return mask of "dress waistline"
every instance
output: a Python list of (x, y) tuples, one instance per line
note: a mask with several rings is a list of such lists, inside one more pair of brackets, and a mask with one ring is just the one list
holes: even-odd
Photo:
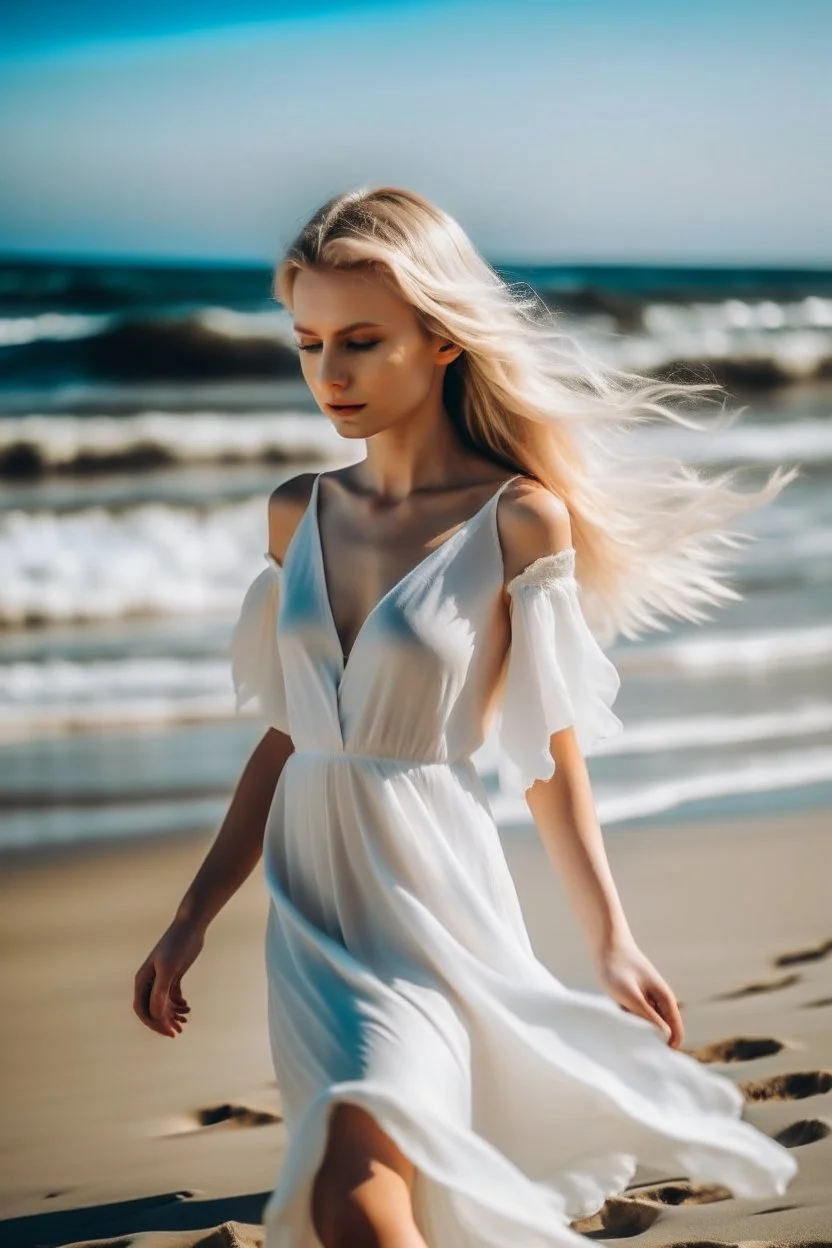
[(451, 768), (470, 765), (472, 760), (467, 757), (458, 759), (438, 760), (412, 759), (372, 754), (364, 752), (347, 751), (334, 748), (330, 750), (296, 748), (289, 757), (320, 759), (328, 762), (341, 761), (352, 763), (380, 763), (405, 769), (437, 768), (435, 767)]

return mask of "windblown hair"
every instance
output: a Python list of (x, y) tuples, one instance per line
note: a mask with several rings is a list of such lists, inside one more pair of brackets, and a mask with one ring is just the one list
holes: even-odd
[[(634, 640), (647, 628), (667, 629), (660, 615), (697, 622), (713, 617), (701, 607), (743, 598), (720, 574), (730, 550), (754, 538), (725, 528), (734, 518), (772, 501), (800, 472), (778, 467), (759, 491), (740, 492), (732, 488), (737, 468), (712, 477), (672, 457), (634, 455), (625, 435), (635, 424), (663, 420), (702, 432), (709, 426), (684, 410), (726, 395), (717, 382), (673, 382), (624, 371), (592, 358), (574, 338), (560, 330), (557, 317), (527, 284), (507, 282), (486, 262), (455, 219), (416, 193), (394, 187), (351, 190), (329, 200), (317, 210), (285, 252), (274, 274), (274, 296), (291, 311), (294, 276), (302, 269), (360, 268), (371, 271), (414, 308), (424, 329), (450, 339), (464, 350), (446, 369), (443, 400), (461, 442), (484, 458), (535, 479), (564, 501), (570, 515), (576, 571), (588, 623), (603, 644), (621, 634)], [(724, 399), (715, 425), (731, 424), (741, 412), (726, 413)]]

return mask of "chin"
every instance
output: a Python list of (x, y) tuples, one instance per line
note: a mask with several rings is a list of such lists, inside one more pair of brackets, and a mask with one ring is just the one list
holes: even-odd
[(355, 417), (350, 417), (335, 419), (330, 414), (329, 418), (332, 420), (337, 433), (343, 438), (351, 440), (368, 438), (387, 426), (374, 424), (369, 421), (363, 421)]

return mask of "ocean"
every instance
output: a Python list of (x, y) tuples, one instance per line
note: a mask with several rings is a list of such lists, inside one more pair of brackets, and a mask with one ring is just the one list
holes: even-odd
[[(217, 827), (245, 758), (262, 731), (254, 719), (235, 715), (228, 656), (229, 637), (245, 588), (263, 566), (267, 494), (287, 475), (348, 461), (356, 453), (317, 411), (300, 377), (285, 311), (271, 299), (268, 266), (183, 266), (6, 259), (0, 270), (0, 850)], [(634, 444), (705, 467), (741, 465), (762, 476), (777, 464), (800, 464), (801, 475), (772, 506), (746, 516), (740, 526), (755, 539), (737, 555), (730, 583), (744, 595), (699, 626), (668, 621), (668, 629), (608, 650), (623, 679), (615, 709), (626, 731), (589, 760), (599, 818), (604, 827), (831, 804), (832, 790), (832, 271), (572, 266), (528, 268), (497, 266), (510, 280), (528, 283), (559, 311), (563, 327), (594, 352), (625, 368), (724, 383), (734, 406), (748, 405), (738, 422), (716, 436), (652, 424), (633, 433)], [(528, 825), (528, 816), (499, 791), (490, 741), (478, 759), (501, 827)]]

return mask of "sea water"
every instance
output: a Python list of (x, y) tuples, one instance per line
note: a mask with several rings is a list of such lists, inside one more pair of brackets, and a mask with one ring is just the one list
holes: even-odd
[[(234, 713), (227, 643), (245, 588), (264, 565), (267, 495), (286, 476), (353, 459), (363, 448), (340, 440), (302, 386), (285, 312), (269, 299), (266, 269), (180, 270), (8, 267), (0, 316), (0, 848), (215, 828), (260, 727)], [(649, 425), (633, 433), (634, 445), (713, 470), (741, 465), (763, 476), (777, 464), (801, 464), (802, 475), (776, 501), (738, 524), (755, 539), (735, 556), (730, 583), (744, 595), (699, 626), (670, 621), (668, 631), (614, 644), (609, 653), (623, 680), (615, 708), (626, 730), (589, 761), (599, 817), (604, 827), (831, 804), (832, 790), (832, 385), (832, 275), (796, 272), (560, 268), (506, 272), (511, 279), (530, 283), (561, 311), (564, 330), (623, 367), (711, 370), (749, 410), (718, 436)], [(477, 758), (502, 826), (528, 826), (528, 813), (498, 790), (491, 742)]]

